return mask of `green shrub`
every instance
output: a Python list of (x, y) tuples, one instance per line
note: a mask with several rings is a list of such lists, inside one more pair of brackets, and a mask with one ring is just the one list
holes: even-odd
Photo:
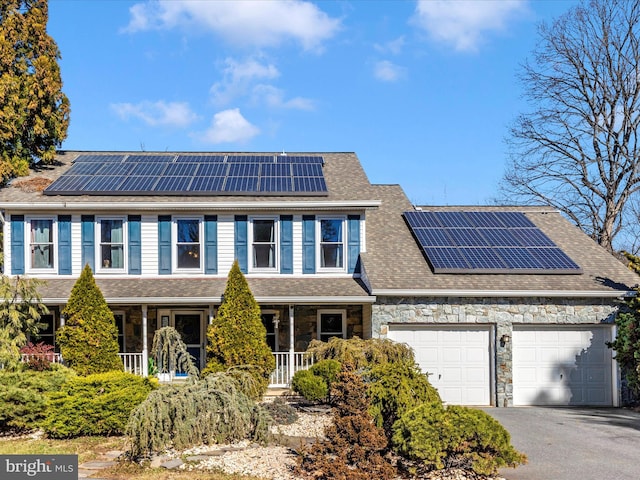
[(371, 401), (371, 412), (377, 425), (383, 427), (388, 436), (391, 436), (391, 429), (393, 425), (406, 411), (424, 403), (442, 403), (437, 391), (430, 383), (427, 375), (423, 374), (416, 364), (406, 362), (386, 363), (372, 368), (365, 376), (368, 383), (368, 395)]
[(46, 418), (43, 424), (44, 431), (52, 438), (66, 438), (87, 435), (114, 435), (123, 434), (131, 411), (144, 400), (157, 385), (157, 381), (122, 372), (110, 372), (74, 378), (62, 385), (60, 391), (49, 395)]
[(315, 375), (309, 370), (299, 370), (294, 375), (291, 381), (291, 389), (309, 401), (322, 401), (327, 399), (329, 391), (327, 384), (323, 378)]
[(228, 373), (213, 373), (199, 381), (178, 385), (166, 385), (153, 392), (132, 413), (126, 429), (130, 442), (129, 455), (135, 458), (164, 450), (171, 446), (180, 450), (196, 445), (221, 443), (245, 439), (263, 441), (267, 439), (269, 426), (269, 416), (264, 409), (251, 399), (257, 387), (255, 379), (250, 374), (236, 371), (233, 375)]
[(318, 362), (311, 366), (309, 370), (313, 375), (321, 377), (325, 382), (330, 390), (333, 384), (336, 380), (341, 370), (342, 366), (338, 361), (330, 359), (326, 359)]
[(44, 419), (46, 412), (46, 393), (60, 390), (61, 386), (71, 378), (75, 377), (75, 372), (65, 367), (58, 365), (54, 365), (51, 370), (42, 372), (25, 370), (12, 372), (0, 371), (0, 430), (10, 430), (27, 431), (36, 429), (40, 427), (40, 422)]
[(510, 442), (510, 435), (499, 422), (485, 412), (464, 407), (452, 406), (445, 408), (438, 402), (421, 405), (407, 412), (394, 424), (392, 441), (396, 452), (415, 464), (418, 468), (427, 470), (449, 468), (459, 468), (472, 471), (481, 475), (494, 475), (500, 467), (508, 466), (513, 467), (526, 462), (526, 456), (514, 449)]
[(333, 337), (327, 342), (312, 340), (306, 352), (312, 355), (316, 361), (327, 359), (335, 359), (343, 365), (348, 364), (358, 369), (389, 362), (414, 362), (414, 352), (408, 345), (387, 339), (372, 338), (365, 340), (355, 337), (348, 339)]
[(262, 322), (260, 309), (236, 260), (229, 273), (222, 302), (215, 317), (208, 327), (207, 332), (207, 365), (202, 375), (226, 371), (229, 367), (243, 366), (253, 375), (260, 386), (260, 398), (266, 391), (271, 374), (275, 368), (275, 358), (266, 340), (266, 330)]
[(118, 333), (113, 314), (109, 308), (100, 290), (95, 282), (90, 266), (86, 265), (73, 287), (67, 304), (62, 313), (66, 318), (65, 325), (57, 331), (56, 337), (62, 356), (67, 364), (81, 375), (86, 375), (111, 371), (123, 371), (123, 364), (118, 355), (119, 347), (117, 339)]

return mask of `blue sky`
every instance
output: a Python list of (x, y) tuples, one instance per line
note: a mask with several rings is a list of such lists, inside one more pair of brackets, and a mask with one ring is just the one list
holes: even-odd
[(140, 1), (110, 0), (49, 0), (49, 32), (61, 49), (63, 88), (71, 103), (71, 122), (64, 150), (229, 151), (303, 152), (356, 151), (372, 183), (399, 183), (414, 204), (455, 205), (481, 205), (492, 201), (505, 168), (507, 127), (525, 107), (516, 73), (536, 44), (538, 23), (556, 18), (577, 3), (570, 0), (424, 0), (278, 1), (252, 0)]

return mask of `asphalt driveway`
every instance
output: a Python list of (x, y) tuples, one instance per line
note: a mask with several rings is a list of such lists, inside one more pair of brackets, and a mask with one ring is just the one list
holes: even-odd
[(487, 408), (483, 409), (503, 424), (511, 434), (513, 445), (528, 456), (529, 464), (513, 469), (502, 469), (500, 474), (509, 480), (640, 480), (640, 414), (624, 409), (603, 409), (536, 407), (520, 407), (516, 408)]

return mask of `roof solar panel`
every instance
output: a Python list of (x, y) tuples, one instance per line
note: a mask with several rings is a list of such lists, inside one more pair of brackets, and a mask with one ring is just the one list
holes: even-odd
[[(528, 218), (519, 212), (425, 211), (405, 212), (404, 216), (417, 241), (436, 273), (580, 273), (580, 268), (560, 249)], [(511, 212), (515, 215), (497, 215)]]
[(103, 167), (103, 163), (93, 162), (83, 162), (79, 163), (74, 163), (71, 167), (64, 175), (77, 175), (94, 174)]
[(73, 175), (69, 176), (64, 176), (59, 178), (46, 188), (44, 192), (50, 192), (54, 194), (59, 192), (76, 191), (83, 191), (85, 185), (91, 180), (92, 176), (84, 175)]
[(99, 193), (105, 192), (116, 191), (121, 183), (122, 183), (125, 178), (119, 175), (100, 175), (98, 176), (94, 176), (83, 186), (86, 191), (100, 192)]
[(157, 182), (158, 178), (157, 177), (143, 176), (139, 176), (133, 175), (124, 179), (123, 183), (119, 187), (118, 192), (140, 192), (149, 191), (153, 190), (153, 185)]
[(458, 248), (454, 247), (445, 248), (441, 247), (427, 247), (425, 249), (427, 256), (435, 271), (468, 270), (471, 268), (464, 257), (459, 252)]
[(260, 164), (256, 163), (238, 163), (229, 165), (229, 171), (228, 175), (231, 177), (241, 177), (258, 176)]
[(125, 156), (123, 155), (94, 155), (89, 154), (85, 155), (79, 155), (74, 161), (75, 163), (84, 162), (120, 162), (124, 160)]
[(155, 185), (153, 190), (156, 192), (184, 192), (188, 191), (188, 187), (192, 180), (192, 177), (188, 176), (165, 176), (158, 179), (158, 181)]
[(195, 163), (188, 163), (184, 162), (182, 163), (172, 163), (167, 165), (166, 169), (163, 173), (163, 176), (194, 176), (198, 168), (199, 164)]
[(496, 215), (503, 224), (507, 227), (530, 227), (535, 228), (535, 224), (528, 219), (523, 213), (519, 212), (508, 212), (503, 211), (499, 212), (495, 212)]
[(438, 228), (443, 226), (438, 220), (434, 212), (424, 211), (418, 211), (416, 212), (405, 212), (404, 216), (411, 227), (423, 227)]
[(258, 187), (258, 176), (250, 177), (231, 177), (230, 175), (227, 179), (224, 186), (224, 191), (231, 192), (253, 192), (257, 191)]
[(462, 246), (488, 246), (489, 244), (485, 238), (480, 234), (478, 230), (469, 228), (452, 228), (447, 230), (447, 232), (454, 242), (455, 245)]
[(437, 211), (439, 212), (435, 212), (435, 216), (443, 227), (470, 227), (472, 226), (471, 222), (467, 219), (466, 215), (462, 212), (446, 211), (448, 212)]
[(274, 163), (276, 158), (272, 155), (228, 155), (227, 158), (227, 162), (232, 163)]
[(318, 164), (293, 164), (293, 176), (310, 177), (319, 177), (323, 176), (322, 166)]
[(162, 163), (166, 163), (173, 162), (175, 158), (175, 155), (165, 155), (142, 154), (138, 155), (129, 155), (124, 162), (129, 163), (137, 163), (141, 162), (150, 163), (155, 163), (157, 162)]
[(327, 190), (325, 181), (323, 177), (294, 177), (294, 191), (299, 192), (323, 192)]
[(421, 245), (438, 247), (449, 246), (455, 246), (454, 242), (444, 229), (432, 229), (418, 228), (414, 229), (414, 233)]
[(228, 168), (228, 164), (218, 163), (200, 163), (197, 172), (197, 176), (225, 176)]
[(321, 156), (315, 156), (293, 155), (278, 155), (276, 158), (277, 163), (286, 164), (294, 163), (305, 164), (317, 164), (324, 165), (324, 158)]
[(180, 155), (176, 158), (176, 162), (206, 163), (223, 163), (225, 159), (225, 155)]
[(291, 165), (275, 164), (261, 164), (260, 175), (266, 177), (276, 177), (291, 176)]
[(164, 171), (167, 167), (168, 163), (160, 162), (143, 162), (139, 163), (134, 163), (130, 174), (138, 176), (142, 175), (155, 176), (160, 176)]
[(223, 188), (225, 177), (221, 176), (198, 176), (193, 179), (188, 191), (195, 192), (219, 192), (223, 190)]
[(135, 166), (135, 164), (119, 163), (105, 163), (96, 173), (96, 175), (109, 175), (126, 176), (130, 174)]
[(277, 177), (272, 176), (268, 177), (260, 177), (259, 190), (262, 192), (289, 192), (293, 190), (292, 184), (291, 177)]
[(461, 254), (467, 261), (469, 265), (473, 268), (481, 270), (502, 270), (506, 268), (505, 264), (494, 249), (490, 248), (480, 248), (460, 247), (459, 250)]

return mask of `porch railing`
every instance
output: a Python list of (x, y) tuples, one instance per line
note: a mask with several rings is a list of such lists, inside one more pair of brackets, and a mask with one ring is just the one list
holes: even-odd
[(33, 359), (43, 358), (47, 360), (52, 363), (63, 363), (62, 357), (60, 353), (36, 353), (34, 354), (21, 354), (21, 362), (26, 363)]
[(312, 366), (314, 362), (312, 357), (303, 352), (272, 352), (276, 360), (276, 367), (271, 375), (269, 387), (288, 387), (294, 374), (299, 370), (307, 369)]
[(121, 359), (123, 363), (125, 372), (143, 376), (143, 353), (120, 353), (118, 354)]

